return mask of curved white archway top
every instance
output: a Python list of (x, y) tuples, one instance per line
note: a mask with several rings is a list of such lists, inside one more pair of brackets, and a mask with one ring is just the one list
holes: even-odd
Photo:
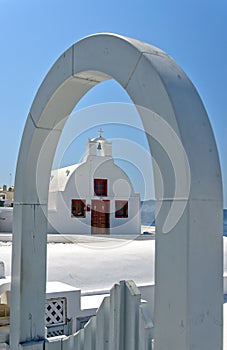
[[(185, 182), (178, 191), (173, 192), (173, 185), (170, 180), (170, 166), (166, 167), (159, 161), (165, 186), (164, 192), (156, 185), (156, 199), (170, 198), (187, 199), (190, 191), (191, 198), (198, 199), (220, 199), (221, 181), (220, 169), (215, 142), (206, 112), (200, 99), (194, 87), (183, 71), (179, 67), (166, 53), (151, 45), (136, 40), (113, 34), (96, 34), (83, 39), (72, 46), (56, 61), (44, 80), (35, 98), (30, 111), (28, 120), (36, 129), (47, 129), (47, 134), (51, 129), (55, 135), (55, 141), (51, 140), (52, 144), (47, 147), (52, 158), (62, 129), (67, 118), (78, 101), (95, 85), (105, 80), (113, 78), (124, 87), (132, 99), (135, 105), (139, 106), (139, 110), (150, 144), (153, 137), (154, 123), (151, 123), (151, 115), (148, 111), (152, 111), (165, 120), (169, 127), (177, 134), (185, 152), (186, 161), (182, 160), (186, 164), (188, 159), (191, 169), (185, 169)], [(209, 182), (217, 183), (218, 189), (206, 185), (204, 179), (209, 175)], [(43, 194), (39, 194), (39, 203), (46, 203), (46, 187)], [(24, 201), (33, 202), (34, 198), (26, 197), (22, 198), (21, 194), (18, 199), (19, 203)], [(153, 142), (152, 153), (155, 158), (155, 142)], [(23, 169), (27, 167), (20, 162)], [(172, 169), (171, 173), (174, 178), (174, 170)], [(196, 168), (189, 174), (192, 167)], [(170, 187), (166, 188), (169, 181)], [(219, 177), (219, 183), (215, 180)], [(148, 113), (143, 109), (147, 109)]]
[[(65, 83), (68, 79), (73, 79), (72, 84), (67, 91), (72, 89), (74, 93), (74, 99), (72, 104), (67, 104), (68, 112), (64, 116), (68, 115), (77, 102), (90, 88), (103, 81), (114, 78), (125, 89), (143, 53), (147, 53), (157, 55), (163, 55), (168, 56), (163, 51), (151, 45), (129, 38), (120, 35), (105, 33), (107, 34), (98, 34), (92, 35), (81, 40), (73, 45), (61, 55), (48, 73), (41, 86), (35, 98), (30, 112), (37, 127), (52, 128), (58, 124), (59, 120), (56, 115), (56, 119), (52, 124), (49, 119), (45, 120), (45, 114), (40, 118), (47, 103), (50, 103), (53, 96), (57, 91), (61, 85)], [(74, 85), (81, 85), (83, 82), (84, 90), (78, 91)], [(64, 102), (71, 102), (72, 94), (70, 94), (69, 101)], [(60, 121), (62, 109), (60, 109), (59, 113)], [(124, 51), (124, 57), (121, 56)], [(118, 67), (117, 73), (115, 67)], [(75, 94), (79, 92), (79, 95)]]

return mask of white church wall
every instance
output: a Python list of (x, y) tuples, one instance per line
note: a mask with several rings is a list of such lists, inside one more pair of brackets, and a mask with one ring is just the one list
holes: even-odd
[[(85, 162), (76, 167), (72, 167), (61, 169), (54, 175), (60, 179), (53, 179), (57, 190), (57, 183), (61, 184), (61, 191), (57, 191), (53, 192), (54, 187), (52, 185), (52, 191), (49, 195), (49, 232), (57, 232), (67, 234), (91, 234), (91, 210), (86, 210), (92, 206), (92, 200), (106, 200), (110, 202), (110, 225), (109, 234), (125, 234), (129, 233), (136, 234), (140, 233), (140, 203), (139, 194), (134, 193), (129, 179), (123, 170), (116, 165), (111, 157), (90, 156), (87, 157)], [(85, 205), (85, 210), (84, 217), (73, 217), (71, 214), (71, 205), (72, 199), (80, 199), (84, 201)], [(123, 200), (128, 202), (128, 218), (115, 218), (115, 200)], [(94, 195), (94, 179), (107, 179), (107, 196), (100, 197)], [(68, 181), (62, 180), (66, 178), (67, 173)]]
[(128, 200), (128, 213), (129, 213), (127, 218), (116, 218), (115, 215), (115, 204), (113, 200), (112, 207), (111, 217), (110, 224), (110, 234), (118, 235), (125, 234), (133, 234), (137, 235), (140, 234), (141, 221), (140, 220), (140, 196), (135, 194), (134, 197), (129, 198), (129, 199), (121, 197), (118, 199), (124, 200)]
[(65, 193), (58, 192), (57, 194), (56, 192), (57, 210), (48, 210), (49, 233), (76, 234), (90, 234), (91, 232), (90, 223), (90, 219), (85, 210), (85, 218), (72, 217), (71, 212), (71, 198), (64, 198), (66, 197)]
[[(140, 234), (140, 199), (139, 194), (134, 193), (130, 180), (125, 172), (115, 164), (111, 154), (112, 143), (106, 142), (102, 147), (105, 152), (109, 156), (103, 156), (91, 155), (93, 152), (86, 156), (85, 161), (80, 164), (71, 165), (64, 168), (54, 170), (51, 172), (48, 203), (48, 233), (71, 234), (83, 234), (90, 235), (92, 231), (91, 225), (92, 211), (92, 200), (100, 200), (109, 201), (109, 227), (108, 233), (116, 235), (119, 234)], [(1, 208), (2, 213), (0, 216), (0, 232), (12, 232), (12, 224), (13, 220), (12, 213), (12, 208)], [(107, 196), (100, 197), (95, 195), (94, 190), (94, 179), (107, 179)], [(85, 209), (83, 217), (77, 217), (73, 216), (71, 211), (72, 201), (78, 199), (83, 200)], [(128, 204), (127, 216), (117, 218), (115, 214), (116, 209), (115, 204), (116, 201), (122, 201)]]

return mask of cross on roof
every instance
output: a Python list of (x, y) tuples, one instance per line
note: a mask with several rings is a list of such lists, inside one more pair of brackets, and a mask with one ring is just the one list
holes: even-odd
[(99, 137), (102, 138), (102, 133), (104, 132), (101, 127), (98, 131), (99, 133)]

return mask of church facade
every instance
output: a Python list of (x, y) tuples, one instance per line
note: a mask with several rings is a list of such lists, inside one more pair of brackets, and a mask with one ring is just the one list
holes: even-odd
[(139, 234), (141, 222), (140, 219), (140, 195), (134, 192), (132, 185), (128, 176), (120, 167), (115, 164), (112, 155), (112, 143), (103, 138), (100, 133), (99, 137), (87, 140), (86, 155), (82, 163), (58, 169), (52, 171), (51, 175), (49, 191), (48, 209), (49, 233), (76, 234), (91, 234), (95, 235), (116, 234)]

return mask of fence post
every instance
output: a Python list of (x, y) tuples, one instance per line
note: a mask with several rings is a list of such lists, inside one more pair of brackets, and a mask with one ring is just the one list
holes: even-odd
[(96, 318), (94, 315), (88, 322), (85, 326), (84, 329), (84, 350), (95, 350), (96, 348), (95, 336), (96, 338), (98, 335), (96, 331)]
[(146, 303), (140, 305), (139, 310), (139, 349), (142, 350), (151, 350), (152, 348), (153, 328), (154, 326), (150, 316), (150, 314)]
[(111, 289), (110, 294), (110, 312), (109, 335), (109, 350), (125, 350), (124, 347), (124, 323), (125, 325), (124, 318), (124, 299), (125, 283), (124, 281), (119, 284), (115, 284), (113, 288)]
[(124, 299), (125, 307), (125, 311), (124, 309), (125, 315), (124, 320), (125, 324), (124, 328), (125, 332), (124, 341), (124, 350), (137, 350), (140, 348), (138, 347), (139, 341), (139, 308), (141, 300), (141, 295), (138, 289), (133, 281), (130, 280), (123, 283), (125, 283), (125, 301)]
[(85, 350), (84, 347), (84, 329), (79, 330), (77, 333), (76, 333), (74, 337), (75, 339), (75, 350)]
[(99, 350), (109, 350), (109, 327), (110, 307), (110, 299), (109, 297), (105, 297), (100, 307), (97, 312), (96, 319), (96, 349)]

